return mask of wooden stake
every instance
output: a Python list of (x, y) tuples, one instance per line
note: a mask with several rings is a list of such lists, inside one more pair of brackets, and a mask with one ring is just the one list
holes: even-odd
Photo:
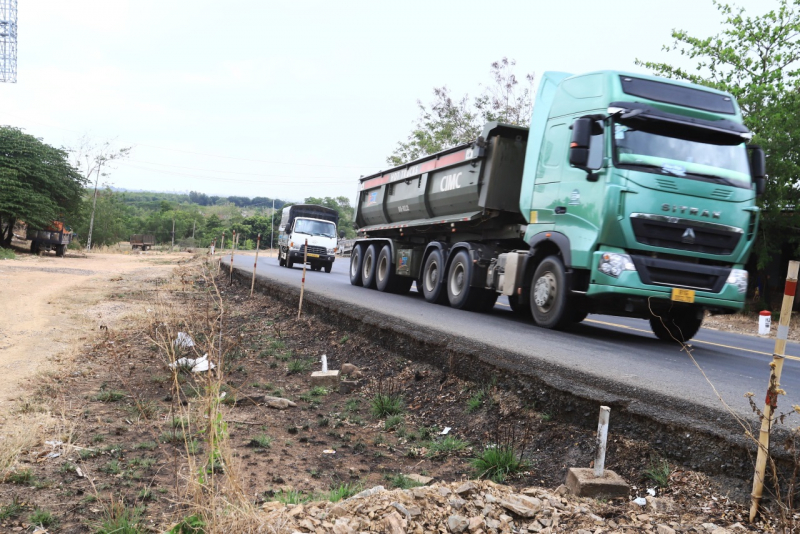
[(607, 437), (610, 413), (610, 408), (606, 406), (601, 406), (600, 409), (599, 421), (597, 433), (597, 439), (596, 456), (594, 466), (594, 476), (598, 478), (602, 477), (604, 473), (604, 465), (606, 450)]
[(258, 254), (259, 252), (261, 236), (259, 232), (257, 239), (257, 244), (252, 278), (251, 287), (250, 297), (254, 296), (253, 295), (255, 278), (256, 278), (256, 273)]
[(768, 458), (770, 431), (773, 415), (777, 407), (778, 394), (786, 394), (780, 390), (780, 382), (789, 327), (794, 298), (796, 292), (800, 262), (790, 260), (787, 277), (773, 356), (773, 360), (770, 364), (770, 379), (765, 402), (759, 439), (759, 446), (753, 483), (752, 500), (750, 512), (750, 523), (754, 521), (757, 514), (762, 496), (766, 464)]
[(232, 245), (230, 261), (230, 277), (229, 284), (232, 284), (232, 277), (234, 261), (234, 256), (235, 244), (237, 235), (235, 230), (233, 230), (232, 239)]
[(302, 274), (301, 287), (301, 291), (297, 319), (299, 320), (301, 314), (302, 306), (304, 291), (304, 287), (306, 270), (307, 252), (308, 242), (306, 238), (304, 249), (304, 258)]

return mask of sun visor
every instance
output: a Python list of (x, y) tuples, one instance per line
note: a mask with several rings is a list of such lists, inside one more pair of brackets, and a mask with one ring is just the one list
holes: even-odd
[(636, 102), (612, 102), (608, 109), (609, 114), (614, 115), (617, 121), (629, 127), (672, 137), (724, 145), (734, 145), (748, 141), (752, 138), (752, 134), (744, 125), (727, 119), (711, 120), (696, 118), (663, 111), (652, 106)]

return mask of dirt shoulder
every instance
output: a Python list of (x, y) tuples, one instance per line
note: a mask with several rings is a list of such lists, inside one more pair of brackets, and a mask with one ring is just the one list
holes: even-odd
[(42, 255), (18, 254), (16, 260), (0, 260), (0, 298), (5, 316), (0, 332), (0, 372), (4, 378), (0, 383), (0, 408), (23, 393), (26, 382), (40, 372), (52, 371), (59, 363), (73, 355), (102, 327), (115, 328), (127, 315), (140, 313), (144, 304), (141, 299), (127, 299), (125, 295), (135, 291), (146, 280), (168, 276), (177, 261), (185, 260), (188, 254), (83, 254), (70, 251), (65, 258), (58, 258), (51, 254)]

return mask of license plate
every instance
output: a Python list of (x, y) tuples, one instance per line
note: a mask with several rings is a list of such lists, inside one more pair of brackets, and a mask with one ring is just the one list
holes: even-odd
[(312, 258), (319, 258), (319, 255), (317, 254), (308, 253), (307, 256), (307, 257)]
[(671, 300), (679, 302), (694, 303), (695, 299), (695, 291), (686, 289), (672, 288)]

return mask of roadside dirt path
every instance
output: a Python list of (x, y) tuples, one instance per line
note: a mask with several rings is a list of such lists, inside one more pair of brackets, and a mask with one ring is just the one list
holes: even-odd
[[(48, 370), (80, 348), (101, 325), (111, 327), (128, 315), (139, 312), (140, 304), (125, 302), (124, 293), (136, 290), (137, 280), (167, 276), (177, 260), (188, 258), (189, 254), (71, 254), (59, 259), (53, 255), (36, 256), (18, 253), (17, 260), (0, 260), (0, 308), (5, 312), (0, 327), (0, 409), (22, 394), (24, 382), (40, 372)], [(109, 293), (116, 293), (117, 299), (105, 300)]]

